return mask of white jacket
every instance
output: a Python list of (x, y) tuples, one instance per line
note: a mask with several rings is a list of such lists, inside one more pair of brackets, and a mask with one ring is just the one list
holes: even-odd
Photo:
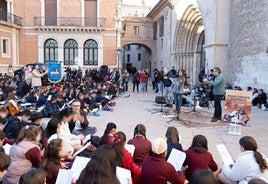
[(58, 135), (58, 138), (62, 139), (64, 142), (72, 146), (78, 145), (81, 144), (81, 141), (79, 137), (75, 135), (70, 133), (69, 125), (67, 121), (67, 123), (63, 122), (62, 121)]
[(225, 177), (234, 182), (239, 182), (239, 184), (247, 184), (249, 180), (256, 178), (263, 179), (264, 179), (262, 175), (261, 171), (258, 164), (257, 163), (254, 156), (254, 152), (252, 151), (247, 151), (240, 153), (237, 159), (232, 168), (231, 168), (228, 166), (223, 166), (222, 171)]

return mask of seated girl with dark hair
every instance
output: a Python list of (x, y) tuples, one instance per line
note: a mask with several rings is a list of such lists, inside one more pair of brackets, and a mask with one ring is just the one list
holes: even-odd
[(71, 134), (69, 127), (69, 123), (68, 122), (72, 120), (73, 116), (73, 110), (69, 108), (66, 108), (62, 110), (59, 115), (59, 119), (61, 123), (58, 134), (57, 134), (59, 139), (62, 139), (66, 144), (71, 145), (74, 149), (76, 151), (81, 148), (82, 148), (85, 143), (84, 141), (84, 137), (82, 134), (78, 135)]
[(187, 150), (186, 151), (186, 158), (184, 164), (184, 166), (187, 166), (187, 168), (185, 172), (185, 176), (188, 181), (191, 181), (191, 178), (194, 172), (198, 170), (211, 170), (216, 176), (219, 172), (219, 170), (217, 165), (213, 158), (212, 154), (209, 152), (208, 151), (208, 145), (206, 137), (202, 135), (196, 135), (193, 139), (192, 143), (189, 149)]
[(115, 151), (112, 147), (112, 146), (107, 145), (103, 145), (99, 147), (98, 147), (96, 151), (94, 152), (92, 157), (88, 164), (87, 165), (83, 170), (80, 175), (79, 180), (78, 178), (77, 184), (109, 184), (107, 183), (114, 184), (120, 184), (120, 183), (116, 177), (116, 155)]
[(207, 170), (199, 170), (195, 172), (194, 173), (191, 178), (191, 182), (188, 184), (219, 184), (218, 180), (217, 179), (213, 173), (211, 171)]
[(0, 184), (2, 180), (2, 179), (6, 173), (9, 166), (11, 162), (11, 158), (7, 155), (4, 153), (0, 152)]
[(168, 148), (166, 158), (167, 160), (173, 148), (178, 150), (183, 151), (182, 146), (180, 143), (180, 140), (178, 130), (174, 127), (172, 126), (168, 128), (166, 133), (167, 143)]
[(45, 148), (45, 150), (43, 158), (41, 163), (40, 168), (43, 168), (46, 173), (46, 184), (54, 184), (56, 181), (58, 175), (59, 169), (64, 169), (64, 165), (65, 164), (61, 163), (61, 159), (65, 157), (66, 155), (66, 148), (64, 142), (60, 139), (53, 139)]
[(152, 146), (151, 142), (147, 139), (146, 134), (146, 129), (144, 125), (140, 124), (139, 124), (135, 127), (134, 131), (134, 135), (133, 139), (129, 140), (128, 143), (129, 144), (131, 144), (135, 146), (135, 149), (133, 157), (134, 162), (138, 165), (141, 166), (143, 161), (148, 157), (152, 155)]
[(239, 141), (241, 153), (238, 157), (233, 165), (231, 166), (224, 165), (222, 169), (222, 171), (218, 176), (219, 181), (223, 183), (224, 184), (229, 184), (234, 183), (245, 184), (249, 182), (249, 180), (257, 178), (262, 179), (264, 179), (262, 174), (268, 167), (266, 161), (263, 157), (261, 153), (257, 151), (258, 147), (256, 140), (252, 137), (248, 136), (243, 136)]
[(114, 135), (116, 133), (116, 129), (117, 127), (115, 123), (111, 122), (107, 123), (107, 125), (103, 135), (100, 139), (100, 141), (99, 145), (105, 145), (103, 144), (112, 145), (115, 138)]
[(21, 176), (19, 180), (19, 183), (17, 184), (42, 184), (47, 183), (46, 181), (45, 172), (41, 169), (33, 169), (27, 172), (22, 175)]
[(134, 184), (139, 183), (141, 172), (141, 167), (140, 167), (133, 162), (133, 159), (131, 154), (125, 149), (126, 139), (126, 135), (122, 132), (118, 132), (114, 135), (115, 137), (115, 139), (113, 143), (113, 146), (115, 150), (116, 154), (117, 166), (130, 170), (131, 172), (133, 183)]

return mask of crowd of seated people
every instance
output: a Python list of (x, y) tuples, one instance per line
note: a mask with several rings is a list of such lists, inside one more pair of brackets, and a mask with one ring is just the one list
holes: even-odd
[[(4, 184), (37, 184), (41, 183), (54, 184), (57, 179), (60, 169), (70, 169), (75, 159), (74, 153), (91, 141), (91, 145), (78, 156), (90, 157), (91, 159), (81, 173), (77, 180), (73, 180), (73, 184), (101, 184), (120, 183), (116, 175), (116, 166), (124, 168), (130, 171), (132, 184), (164, 184), (168, 182), (176, 184), (183, 184), (187, 180), (190, 184), (241, 183), (247, 183), (265, 180), (262, 174), (267, 168), (267, 164), (264, 158), (258, 151), (258, 147), (254, 138), (247, 136), (241, 138), (239, 142), (241, 152), (233, 166), (218, 166), (208, 148), (208, 139), (203, 135), (195, 135), (190, 146), (181, 145), (179, 131), (174, 127), (169, 127), (166, 131), (166, 136), (155, 139), (151, 142), (146, 135), (147, 131), (143, 124), (136, 125), (133, 138), (121, 131), (117, 131), (117, 125), (112, 122), (107, 123), (104, 133), (100, 135), (96, 128), (91, 126), (87, 116), (95, 109), (106, 107), (111, 111), (111, 98), (116, 95), (116, 85), (101, 81), (100, 76), (96, 74), (97, 79), (91, 80), (90, 71), (88, 75), (89, 81), (82, 79), (79, 85), (68, 82), (53, 84), (34, 89), (27, 89), (22, 93), (18, 92), (19, 84), (16, 90), (9, 86), (10, 79), (4, 80), (1, 88), (7, 99), (0, 109), (0, 181)], [(182, 171), (178, 171), (167, 161), (173, 148), (186, 153)], [(19, 99), (25, 99), (27, 103), (34, 104), (33, 111), (26, 108), (21, 107)], [(42, 116), (51, 118), (44, 129), (40, 122)], [(19, 106), (18, 111), (12, 116), (10, 112), (10, 105)], [(126, 144), (134, 145), (135, 149), (133, 155), (125, 148)], [(6, 143), (12, 145), (9, 153), (5, 153), (3, 147)], [(29, 81), (25, 81), (20, 89), (27, 87)], [(90, 140), (85, 139), (88, 135), (92, 135)], [(80, 80), (71, 77), (67, 80)], [(20, 98), (13, 96), (20, 93)], [(43, 111), (36, 110), (43, 106)], [(113, 77), (117, 78), (115, 73)]]
[[(169, 127), (166, 132), (166, 136), (155, 139), (151, 142), (146, 136), (146, 127), (142, 124), (138, 124), (134, 130), (134, 137), (128, 140), (124, 132), (118, 131), (115, 123), (109, 122), (106, 126), (104, 133), (94, 144), (94, 149), (89, 148), (84, 151), (91, 152), (90, 160), (80, 174), (80, 176), (77, 180), (73, 179), (73, 183), (77, 184), (110, 183), (120, 183), (116, 175), (116, 166), (121, 167), (130, 171), (133, 184), (163, 184), (168, 182), (176, 184), (183, 184), (187, 181), (191, 184), (210, 184), (221, 183), (225, 184), (234, 183), (253, 183), (257, 181), (266, 182), (263, 173), (267, 168), (267, 164), (262, 154), (258, 151), (258, 147), (257, 143), (253, 137), (247, 136), (242, 137), (239, 141), (241, 153), (232, 166), (224, 165), (221, 167), (215, 163), (213, 156), (208, 149), (208, 139), (203, 135), (195, 135), (189, 147), (180, 143), (180, 138), (178, 130), (174, 127)], [(73, 121), (74, 115), (73, 109), (65, 108), (59, 115), (54, 117), (49, 121), (46, 131), (42, 132), (42, 129), (35, 125), (25, 126), (21, 131), (11, 148), (8, 157), (4, 152), (0, 158), (0, 170), (3, 166), (4, 175), (2, 179), (2, 184), (19, 183), (27, 178), (25, 175), (30, 175), (35, 177), (35, 172), (39, 172), (42, 179), (33, 179), (27, 183), (31, 184), (38, 181), (49, 184), (55, 184), (60, 169), (70, 169), (75, 158), (73, 155), (81, 146), (85, 145), (83, 132), (78, 135), (72, 134), (68, 125)], [(182, 171), (177, 171), (167, 160), (172, 149), (176, 149), (185, 153), (186, 158), (183, 164)], [(136, 146), (133, 155), (125, 148), (126, 143)], [(0, 140), (7, 139), (4, 133), (0, 131)]]

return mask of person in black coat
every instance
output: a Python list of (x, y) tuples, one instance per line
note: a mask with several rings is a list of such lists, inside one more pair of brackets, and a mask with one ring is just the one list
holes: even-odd
[(18, 86), (16, 90), (16, 94), (19, 98), (23, 98), (30, 93), (31, 89), (31, 81), (29, 80), (25, 80), (27, 81), (21, 81)]
[(17, 116), (10, 116), (8, 119), (8, 121), (4, 128), (4, 133), (5, 133), (7, 138), (10, 139), (16, 140), (18, 137), (22, 128), (25, 127), (27, 122), (29, 122), (29, 120), (31, 116), (31, 112), (28, 110), (24, 110)]

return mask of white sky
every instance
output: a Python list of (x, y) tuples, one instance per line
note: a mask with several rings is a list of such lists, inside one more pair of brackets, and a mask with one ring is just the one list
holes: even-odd
[(144, 1), (145, 3), (145, 5), (149, 6), (153, 6), (160, 0), (123, 0), (124, 5), (125, 4), (136, 5), (141, 5)]

